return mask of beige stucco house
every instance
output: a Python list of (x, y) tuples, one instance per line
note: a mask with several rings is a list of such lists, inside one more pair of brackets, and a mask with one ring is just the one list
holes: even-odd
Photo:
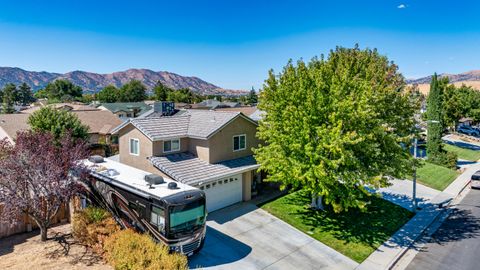
[(141, 118), (131, 119), (118, 127), (113, 132), (119, 136), (119, 162), (153, 173), (159, 174), (204, 190), (207, 196), (207, 210), (213, 211), (241, 201), (251, 200), (252, 181), (260, 181), (260, 177), (256, 172), (259, 166), (253, 157), (252, 148), (257, 146), (259, 142), (256, 136), (257, 123), (240, 112), (197, 110), (182, 110), (171, 116), (165, 116), (155, 111)]

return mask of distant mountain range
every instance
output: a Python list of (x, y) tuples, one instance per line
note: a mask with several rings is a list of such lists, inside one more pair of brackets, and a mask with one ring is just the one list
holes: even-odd
[[(453, 82), (470, 81), (480, 81), (480, 70), (475, 70), (467, 72), (458, 74), (446, 74), (448, 73), (439, 74), (440, 77), (448, 77), (450, 81), (450, 82), (455, 83)], [(407, 83), (412, 84), (419, 84), (430, 83), (432, 76), (429, 76), (420, 78), (416, 79), (413, 79), (407, 80)]]
[(101, 74), (82, 71), (74, 71), (63, 74), (58, 73), (27, 71), (19, 68), (11, 67), (0, 67), (0, 88), (9, 83), (20, 84), (24, 82), (31, 86), (34, 91), (41, 89), (50, 82), (59, 79), (66, 79), (83, 88), (85, 93), (96, 93), (106, 86), (111, 84), (119, 87), (133, 79), (138, 80), (147, 86), (149, 91), (153, 88), (156, 82), (159, 81), (168, 86), (175, 89), (188, 88), (196, 93), (204, 95), (221, 95), (225, 96), (234, 95), (242, 95), (249, 92), (241, 90), (231, 90), (222, 88), (195, 77), (182, 76), (174, 73), (163, 71), (154, 71), (147, 69), (129, 69), (125, 71), (116, 72), (108, 74)]
[[(457, 86), (464, 84), (472, 87), (480, 91), (480, 70), (474, 70), (468, 72), (457, 74), (449, 74), (445, 73), (443, 74), (439, 74), (439, 77), (448, 77), (450, 82)], [(428, 93), (432, 76), (429, 76), (416, 79), (411, 79), (407, 80), (407, 84), (417, 84), (421, 92)]]

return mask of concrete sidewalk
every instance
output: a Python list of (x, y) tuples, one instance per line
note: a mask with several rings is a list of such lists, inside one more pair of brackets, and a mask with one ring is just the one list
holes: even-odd
[[(408, 222), (401, 228), (388, 240), (384, 243), (355, 269), (368, 270), (391, 269), (401, 257), (415, 241), (436, 219), (444, 209), (439, 207), (440, 204), (448, 204), (448, 202), (457, 197), (468, 185), (471, 176), (475, 171), (480, 170), (480, 164), (473, 164), (466, 169), (463, 173), (442, 192), (440, 192), (430, 199), (424, 200), (427, 202), (422, 204), (424, 208), (420, 211)], [(394, 182), (393, 188), (389, 193), (392, 193), (395, 189), (400, 187), (398, 183), (396, 187)], [(426, 192), (432, 196), (433, 193)], [(403, 192), (408, 192), (408, 189)], [(393, 202), (400, 205), (398, 202)]]
[[(395, 179), (389, 182), (393, 184), (391, 186), (379, 189), (375, 192), (382, 194), (383, 199), (387, 200), (393, 203), (401, 206), (411, 211), (413, 210), (412, 196), (413, 190), (413, 182), (410, 180), (399, 180)], [(418, 206), (421, 208), (427, 207), (436, 196), (442, 192), (418, 183), (417, 181), (417, 185), (416, 189)]]

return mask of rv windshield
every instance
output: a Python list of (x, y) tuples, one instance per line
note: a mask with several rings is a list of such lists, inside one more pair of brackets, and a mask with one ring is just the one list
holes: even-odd
[(204, 225), (205, 221), (205, 205), (201, 201), (197, 201), (185, 205), (170, 207), (170, 213), (169, 230), (171, 235), (178, 237), (191, 233), (199, 228)]

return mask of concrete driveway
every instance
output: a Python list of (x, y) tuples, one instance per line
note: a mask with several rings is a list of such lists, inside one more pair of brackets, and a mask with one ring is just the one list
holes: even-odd
[(353, 269), (359, 264), (321, 243), (250, 203), (242, 203), (211, 213), (208, 218), (207, 225), (208, 225), (205, 245), (201, 251), (189, 259), (190, 268), (211, 269), (342, 269)]

